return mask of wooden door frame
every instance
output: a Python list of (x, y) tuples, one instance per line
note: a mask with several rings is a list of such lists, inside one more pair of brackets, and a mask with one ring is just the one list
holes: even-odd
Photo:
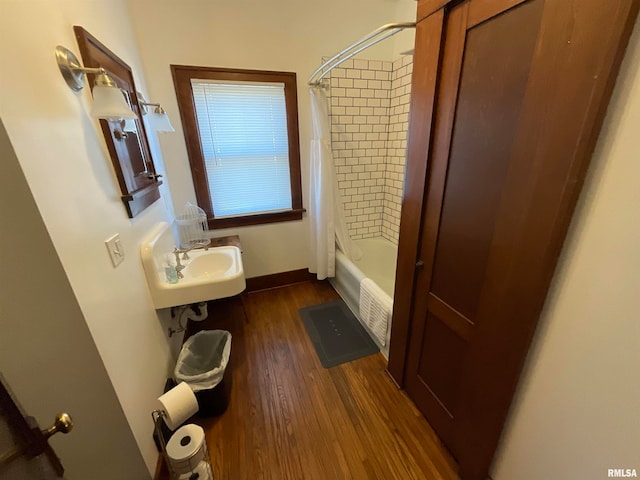
[(453, 6), (453, 4), (461, 2), (463, 0), (418, 0), (417, 13), (416, 22), (420, 22), (427, 17), (430, 16), (436, 12), (440, 11), (444, 12), (445, 8), (449, 8)]
[[(438, 86), (438, 75), (444, 37), (444, 9), (440, 9), (419, 23), (416, 34), (416, 47), (425, 50), (430, 54), (414, 59), (414, 72), (421, 70), (430, 73), (424, 78), (414, 75), (412, 81), (412, 94), (409, 125), (413, 125), (413, 130), (426, 132), (418, 138), (409, 138), (407, 156), (404, 191), (400, 225), (394, 301), (389, 359), (387, 370), (400, 388), (404, 387), (404, 377), (406, 358), (408, 348), (412, 301), (414, 290), (416, 265), (421, 233), (421, 223), (426, 181), (428, 174), (426, 152), (430, 151), (435, 115), (435, 105)], [(420, 59), (426, 57), (427, 61), (422, 64)], [(423, 28), (427, 35), (421, 35)]]

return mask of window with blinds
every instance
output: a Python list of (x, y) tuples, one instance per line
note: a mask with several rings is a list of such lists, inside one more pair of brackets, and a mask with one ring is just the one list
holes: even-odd
[(217, 218), (266, 212), (288, 210), (292, 208), (289, 171), (287, 117), (283, 83), (222, 82), (193, 79), (191, 83), (202, 151), (214, 214)]
[(286, 72), (268, 72), (172, 66), (175, 83), (198, 201), (210, 217), (210, 228), (300, 219), (302, 215), (295, 74)]

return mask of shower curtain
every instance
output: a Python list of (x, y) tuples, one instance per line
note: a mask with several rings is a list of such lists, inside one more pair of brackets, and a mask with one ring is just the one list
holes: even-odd
[(342, 197), (338, 185), (331, 148), (330, 137), (330, 130), (327, 99), (322, 87), (310, 87), (312, 122), (312, 135), (310, 157), (309, 204), (310, 242), (310, 257), (309, 272), (317, 274), (317, 279), (323, 279), (335, 276), (335, 248), (337, 243), (341, 251), (351, 259), (359, 259), (362, 253), (353, 243), (348, 232), (344, 215)]

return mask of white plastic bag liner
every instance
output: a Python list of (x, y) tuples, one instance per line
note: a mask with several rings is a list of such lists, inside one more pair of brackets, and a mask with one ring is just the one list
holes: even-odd
[(231, 333), (223, 330), (200, 331), (186, 340), (178, 357), (174, 373), (175, 378), (178, 383), (184, 381), (191, 387), (194, 392), (213, 388), (221, 382), (230, 357), (231, 345)]

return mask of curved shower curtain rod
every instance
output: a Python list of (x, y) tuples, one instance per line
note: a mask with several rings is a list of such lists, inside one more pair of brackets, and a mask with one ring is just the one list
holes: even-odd
[(381, 41), (394, 35), (407, 28), (415, 28), (417, 24), (410, 22), (404, 23), (392, 23), (384, 25), (380, 27), (350, 46), (340, 52), (325, 62), (317, 69), (313, 72), (308, 81), (308, 86), (317, 86), (321, 84), (321, 80), (334, 68), (364, 50), (376, 44)]

